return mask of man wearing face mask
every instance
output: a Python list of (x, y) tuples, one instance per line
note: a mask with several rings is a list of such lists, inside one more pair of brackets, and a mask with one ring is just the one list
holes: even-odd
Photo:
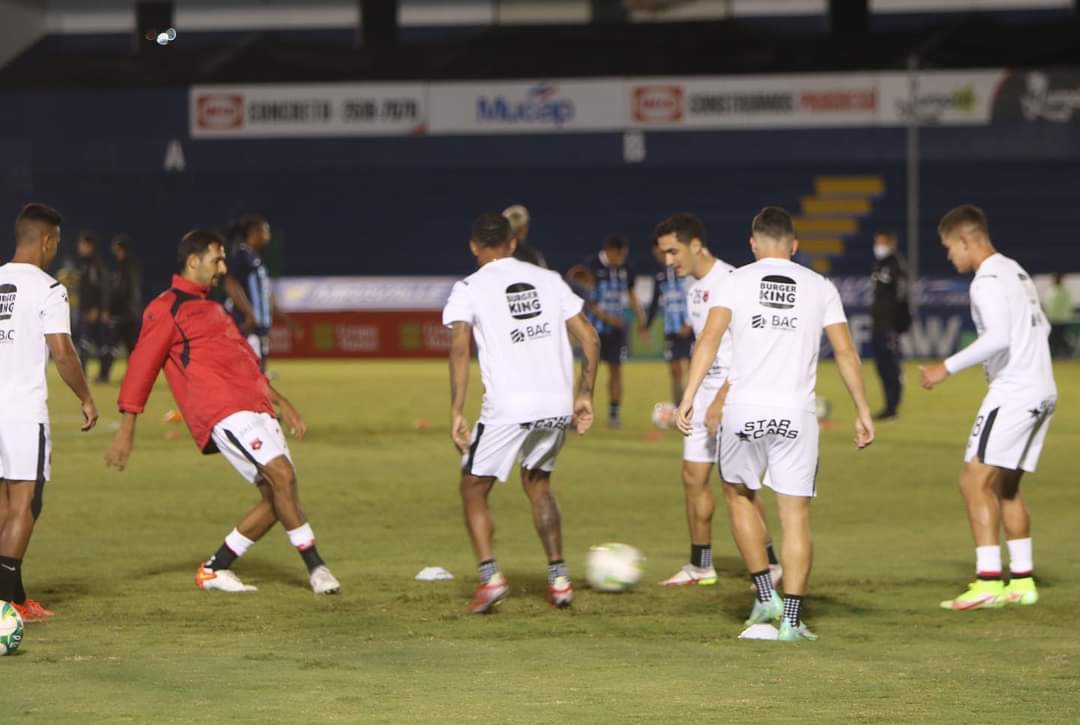
[(872, 348), (877, 371), (882, 383), (886, 406), (874, 417), (880, 420), (891, 419), (897, 416), (902, 394), (903, 381), (899, 343), (899, 336), (910, 329), (912, 322), (910, 303), (909, 281), (905, 263), (897, 251), (897, 234), (891, 231), (879, 231), (875, 234), (873, 250), (875, 260), (872, 273), (873, 295), (871, 311), (872, 319)]

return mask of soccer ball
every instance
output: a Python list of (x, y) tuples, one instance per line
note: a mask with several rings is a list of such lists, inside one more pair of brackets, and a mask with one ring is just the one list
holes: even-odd
[(623, 592), (629, 590), (640, 580), (643, 570), (644, 558), (639, 550), (631, 546), (618, 543), (607, 543), (591, 547), (586, 559), (586, 579), (594, 590), (606, 592)]
[(23, 637), (24, 626), (22, 618), (13, 605), (5, 601), (0, 601), (0, 656), (14, 652), (19, 646)]
[(831, 403), (825, 398), (819, 396), (815, 398), (815, 410), (816, 416), (819, 421), (825, 421), (829, 419), (831, 414)]
[(659, 429), (666, 430), (673, 428), (677, 409), (675, 405), (671, 403), (656, 403), (651, 418), (654, 425)]

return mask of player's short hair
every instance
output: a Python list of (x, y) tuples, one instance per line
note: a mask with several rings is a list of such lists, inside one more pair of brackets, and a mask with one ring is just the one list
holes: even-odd
[(772, 206), (766, 206), (754, 218), (752, 224), (752, 235), (766, 237), (780, 241), (793, 241), (796, 235), (793, 218), (784, 208)]
[(527, 208), (523, 205), (515, 204), (503, 210), (502, 214), (509, 222), (513, 232), (515, 234), (523, 227), (529, 225), (530, 221), (530, 214)]
[(63, 222), (63, 216), (56, 209), (40, 203), (28, 203), (22, 208), (17, 216), (15, 224), (15, 231), (16, 245), (37, 240), (37, 236), (30, 233), (30, 223), (40, 223), (52, 226), (60, 226)]
[(706, 240), (704, 224), (700, 218), (690, 213), (677, 213), (658, 224), (655, 230), (654, 241), (657, 245), (660, 237), (673, 234), (680, 243), (687, 244), (695, 237), (705, 244)]
[(606, 250), (625, 250), (629, 248), (629, 242), (626, 236), (622, 234), (616, 233), (606, 237), (601, 247)]
[(477, 217), (472, 224), (471, 233), (471, 240), (483, 247), (494, 248), (503, 246), (509, 243), (513, 236), (513, 232), (510, 221), (503, 215), (493, 212), (485, 212)]
[(989, 227), (987, 217), (981, 208), (968, 204), (953, 208), (944, 215), (938, 225), (938, 231), (941, 236), (945, 236), (961, 227), (968, 226), (973, 226), (985, 236), (989, 236)]
[(79, 233), (77, 238), (79, 242), (85, 242), (96, 248), (98, 241), (98, 234), (92, 230), (86, 229), (82, 229)]
[(204, 255), (212, 244), (217, 244), (224, 247), (223, 238), (215, 232), (204, 229), (194, 229), (185, 234), (179, 243), (177, 256), (178, 270), (183, 271), (190, 256), (195, 255), (200, 257)]
[(882, 236), (888, 238), (894, 242), (898, 241), (899, 237), (898, 233), (895, 229), (887, 228), (883, 228), (881, 229), (877, 229), (874, 233), (874, 237)]

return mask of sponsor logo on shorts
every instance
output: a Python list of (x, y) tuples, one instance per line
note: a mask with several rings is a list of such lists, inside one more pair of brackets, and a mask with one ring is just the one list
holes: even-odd
[(0, 321), (10, 320), (14, 313), (17, 289), (16, 285), (10, 284), (0, 285)]
[(537, 290), (531, 283), (515, 283), (506, 288), (506, 298), (510, 313), (514, 319), (523, 320), (534, 318), (542, 314), (542, 307)]
[(768, 275), (762, 278), (760, 285), (759, 301), (761, 305), (775, 309), (790, 309), (795, 306), (797, 285), (794, 279), (781, 275)]
[(741, 431), (736, 431), (736, 437), (742, 442), (748, 442), (752, 440), (758, 440), (767, 436), (776, 436), (793, 440), (798, 438), (800, 432), (792, 428), (792, 421), (788, 419), (778, 419), (770, 418), (745, 422)]
[(520, 424), (522, 429), (531, 430), (566, 430), (570, 425), (572, 421), (572, 416), (562, 416), (542, 419), (534, 421)]
[(260, 450), (263, 445), (261, 439), (256, 438), (251, 442), (250, 447), (254, 450)]

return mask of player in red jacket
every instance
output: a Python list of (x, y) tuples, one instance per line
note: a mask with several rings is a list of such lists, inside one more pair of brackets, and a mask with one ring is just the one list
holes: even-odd
[(132, 354), (119, 396), (121, 424), (105, 457), (107, 464), (123, 470), (132, 451), (137, 417), (143, 410), (161, 368), (198, 448), (205, 454), (221, 452), (240, 474), (257, 487), (262, 497), (229, 534), (217, 552), (196, 570), (196, 583), (201, 589), (234, 592), (255, 591), (255, 587), (243, 584), (229, 567), (280, 520), (307, 566), (312, 590), (319, 595), (339, 592), (340, 585), (317, 552), (314, 535), (299, 501), (296, 476), (288, 446), (274, 413), (275, 404), (293, 436), (301, 440), (307, 427), (297, 410), (267, 382), (251, 349), (223, 307), (205, 296), (215, 280), (226, 273), (225, 252), (221, 238), (206, 230), (192, 230), (181, 239), (178, 252), (179, 274), (173, 276), (171, 288), (161, 294), (145, 309), (141, 333)]

